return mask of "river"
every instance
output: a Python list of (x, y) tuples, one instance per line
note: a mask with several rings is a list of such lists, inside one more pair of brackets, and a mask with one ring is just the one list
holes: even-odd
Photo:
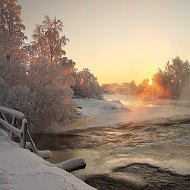
[(72, 173), (92, 186), (104, 190), (120, 189), (123, 190), (134, 190), (138, 189), (147, 190), (190, 190), (190, 184), (190, 115), (189, 102), (185, 101), (162, 100), (152, 101), (145, 101), (135, 96), (113, 95), (106, 95), (104, 98), (108, 100), (118, 100), (129, 109), (126, 111), (112, 112), (76, 119), (69, 125), (62, 130), (59, 134), (39, 135), (33, 137), (39, 149), (49, 149), (53, 151), (53, 157), (48, 161), (55, 163), (75, 157), (81, 157), (86, 160), (87, 168)]

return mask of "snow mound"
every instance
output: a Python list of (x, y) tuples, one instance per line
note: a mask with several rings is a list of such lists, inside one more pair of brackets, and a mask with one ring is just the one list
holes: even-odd
[(90, 116), (99, 115), (104, 113), (115, 112), (119, 112), (128, 110), (120, 101), (116, 100), (109, 101), (105, 100), (87, 99), (88, 98), (84, 99), (75, 99), (75, 101), (78, 107), (80, 107), (80, 109), (78, 109), (78, 115), (85, 116)]
[(81, 190), (81, 189), (86, 190), (95, 190), (95, 189), (86, 184), (69, 173), (64, 170), (51, 166), (51, 164), (28, 150), (19, 148), (16, 143), (12, 142), (8, 137), (0, 137), (0, 190), (10, 189), (29, 190), (34, 190), (38, 189), (40, 190), (44, 189), (49, 190)]

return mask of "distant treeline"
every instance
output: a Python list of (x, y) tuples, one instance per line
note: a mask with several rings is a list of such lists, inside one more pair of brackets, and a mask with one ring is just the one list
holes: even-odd
[(116, 84), (118, 83), (110, 84), (103, 84), (102, 87), (105, 93), (118, 93), (123, 94), (140, 95), (146, 98), (170, 98), (177, 99), (175, 98), (186, 99), (190, 99), (190, 65), (188, 61), (182, 61), (178, 56), (171, 61), (171, 63), (168, 61), (166, 65), (164, 70), (158, 69), (158, 70), (153, 76), (151, 80), (145, 79), (143, 81), (140, 85), (136, 85), (134, 81), (131, 81), (130, 83)]

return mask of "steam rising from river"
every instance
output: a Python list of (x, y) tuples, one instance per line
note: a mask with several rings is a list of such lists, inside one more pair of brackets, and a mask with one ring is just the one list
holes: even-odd
[(152, 119), (162, 117), (167, 117), (176, 115), (180, 115), (189, 114), (190, 112), (190, 101), (186, 100), (187, 99), (174, 100), (164, 99), (144, 100), (138, 96), (116, 95), (105, 95), (104, 98), (110, 101), (115, 99), (116, 100), (120, 100), (120, 102), (129, 108), (129, 112), (125, 114), (124, 118), (123, 119), (123, 115), (121, 119), (124, 123), (126, 121), (143, 120)]
[[(104, 98), (109, 101), (120, 102), (129, 109), (117, 109), (109, 110), (108, 102), (104, 100), (80, 99), (76, 100), (77, 104), (82, 107), (83, 117), (77, 118), (68, 126), (60, 128), (60, 132), (65, 132), (56, 136), (49, 135), (45, 138), (39, 137), (39, 141), (38, 145), (43, 145), (45, 140), (45, 146), (47, 146), (47, 142), (51, 142), (51, 146), (55, 151), (51, 162), (59, 162), (65, 159), (76, 157), (84, 157), (87, 163), (87, 167), (85, 170), (77, 171), (74, 174), (87, 182), (91, 185), (96, 185), (98, 178), (102, 181), (100, 184), (101, 189), (107, 182), (112, 184), (111, 189), (121, 189), (127, 184), (131, 184), (131, 178), (133, 185), (139, 185), (149, 184), (151, 190), (156, 189), (161, 186), (167, 185), (171, 183), (178, 189), (186, 190), (190, 186), (189, 181), (190, 165), (189, 139), (190, 131), (189, 126), (190, 122), (189, 118), (190, 112), (190, 102), (181, 100), (176, 101), (172, 100), (167, 100), (145, 101), (136, 96), (112, 95), (106, 95)], [(125, 183), (122, 187), (117, 187), (118, 184)], [(181, 175), (187, 175), (183, 180)], [(150, 176), (155, 176), (152, 180)], [(146, 171), (149, 171), (148, 175)]]
[[(74, 119), (71, 123), (66, 126), (62, 127), (57, 127), (55, 131), (59, 133), (70, 130), (81, 129), (96, 127), (104, 127), (109, 126), (111, 127), (117, 124), (121, 123), (125, 123), (138, 121), (142, 121), (156, 119), (178, 116), (187, 115), (185, 114), (190, 114), (190, 101), (182, 100), (161, 100), (147, 101), (143, 100), (137, 96), (117, 95), (105, 95), (104, 100), (82, 99), (75, 99), (78, 106), (82, 107), (81, 111), (82, 113), (82, 117)], [(116, 100), (116, 102), (120, 101), (127, 109), (121, 110), (123, 109), (113, 109), (115, 110), (107, 109), (106, 105), (110, 102), (105, 101), (107, 100), (110, 101)]]

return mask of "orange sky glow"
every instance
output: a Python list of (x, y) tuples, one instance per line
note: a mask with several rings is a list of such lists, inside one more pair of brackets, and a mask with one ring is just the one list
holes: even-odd
[(153, 74), (160, 68), (163, 69), (167, 61), (179, 56), (183, 60), (190, 60), (190, 24), (189, 20), (190, 16), (190, 0), (98, 0), (31, 0), (18, 0), (19, 4), (23, 7), (22, 14), (22, 18), (26, 28), (26, 35), (31, 39), (32, 32), (36, 24), (40, 24), (45, 14), (47, 14), (51, 17), (56, 17), (60, 19), (64, 22), (64, 33), (70, 40), (66, 48), (67, 56), (76, 62), (76, 67), (80, 70), (83, 68), (89, 68), (94, 75), (97, 76), (100, 83), (118, 83), (129, 82), (133, 79), (138, 84), (147, 78), (151, 79)]

